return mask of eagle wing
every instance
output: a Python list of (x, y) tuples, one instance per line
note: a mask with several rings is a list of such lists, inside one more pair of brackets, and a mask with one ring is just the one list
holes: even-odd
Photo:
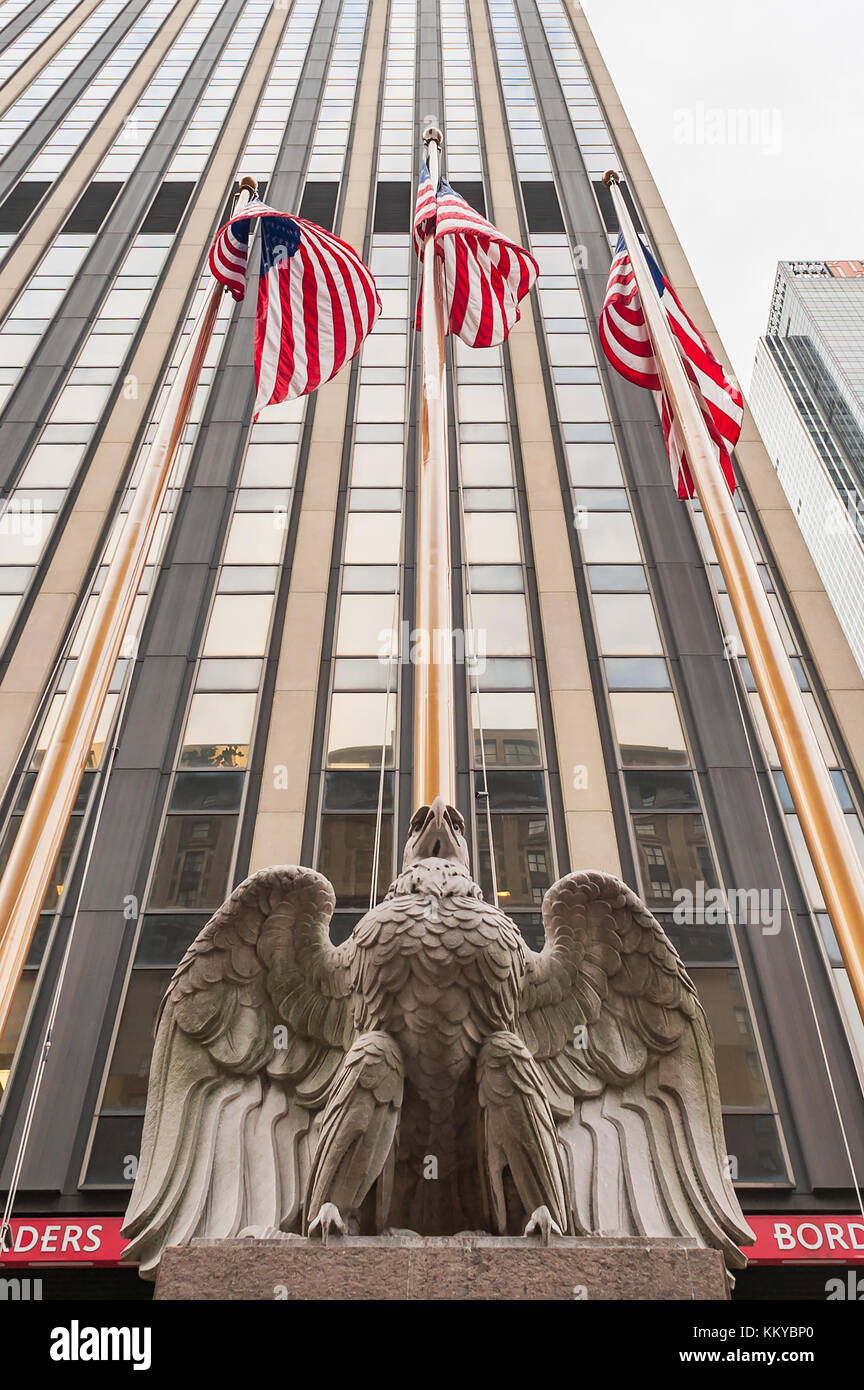
[(197, 1237), (228, 1238), (253, 1225), (289, 1229), (296, 1224), (314, 1146), (316, 1115), (354, 1034), (351, 970), (353, 942), (334, 948), (327, 931), (336, 898), (331, 885), (319, 872), (284, 865), (258, 873), (239, 885), (190, 946), (168, 987), (157, 1022), (138, 1172), (122, 1233), (132, 1241), (125, 1257), (138, 1260), (141, 1274), (153, 1278), (163, 1249)]
[(540, 1067), (565, 1154), (575, 1228), (582, 1233), (693, 1238), (722, 1250), (730, 1269), (747, 1264), (739, 1245), (753, 1242), (729, 1179), (712, 1042), (708, 1024), (695, 990), (671, 942), (638, 897), (617, 878), (598, 872), (580, 872), (563, 877), (547, 891), (542, 905), (546, 942), (539, 954), (528, 950), (521, 996), (520, 1031)]

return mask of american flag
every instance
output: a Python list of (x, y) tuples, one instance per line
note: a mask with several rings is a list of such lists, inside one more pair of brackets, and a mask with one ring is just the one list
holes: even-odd
[[(606, 296), (599, 322), (600, 339), (606, 356), (621, 375), (641, 387), (652, 390), (659, 407), (666, 446), (680, 499), (693, 498), (694, 486), (677, 423), (659, 373), (624, 237), (619, 234), (611, 267)], [(663, 308), (682, 357), (683, 364), (695, 391), (730, 492), (736, 487), (730, 454), (740, 435), (743, 418), (743, 398), (736, 382), (727, 376), (699, 330), (692, 323), (644, 242), (643, 250)]]
[[(505, 238), (494, 226), (478, 213), (442, 178), (435, 194), (428, 167), (424, 161), (418, 188), (414, 224), (414, 248), (421, 258), (425, 239), (434, 228), (434, 251), (443, 258), (445, 302), (448, 318), (446, 331), (459, 337), (470, 346), (480, 348), (498, 345), (506, 339), (515, 321), (520, 317), (518, 304), (535, 282), (539, 270), (536, 260), (523, 248)], [(418, 301), (417, 328), (421, 322)]]
[(306, 395), (334, 376), (358, 351), (382, 308), (372, 273), (348, 244), (306, 219), (286, 215), (254, 198), (218, 232), (208, 256), (211, 271), (238, 301), (244, 298), (250, 233), (253, 218), (261, 221), (261, 254), (254, 354), (256, 383), (255, 415), (266, 406)]

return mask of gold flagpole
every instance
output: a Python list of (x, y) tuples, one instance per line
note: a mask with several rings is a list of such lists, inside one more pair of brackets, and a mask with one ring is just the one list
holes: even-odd
[(862, 1018), (864, 1014), (864, 870), (851, 837), (741, 523), (716, 458), (716, 454), (619, 187), (619, 176), (610, 170), (603, 178), (612, 196), (633, 269), (655, 355), (683, 439), (692, 477), (766, 716)]
[[(0, 1034), (4, 1027), (85, 768), (151, 546), (173, 466), (215, 324), (223, 288), (215, 279), (196, 319), (176, 373), (154, 438), (151, 444), (103, 586), (88, 625), (74, 671), (40, 767), (0, 885)], [(258, 192), (254, 179), (242, 179), (235, 213)]]
[[(422, 310), (422, 389), (416, 568), (417, 581), (416, 628), (421, 643), (414, 670), (414, 800), (416, 806), (429, 805), (437, 794), (449, 805), (455, 805), (455, 743), (451, 624), (452, 617), (444, 315), (442, 263), (434, 253), (434, 231), (427, 236), (423, 249)], [(433, 190), (438, 188), (442, 132), (432, 125), (422, 133)]]

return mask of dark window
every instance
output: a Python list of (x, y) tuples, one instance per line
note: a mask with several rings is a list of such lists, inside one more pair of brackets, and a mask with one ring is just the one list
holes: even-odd
[[(329, 811), (377, 811), (381, 775), (376, 771), (341, 770), (324, 772), (324, 808)], [(386, 772), (384, 778), (382, 810), (393, 811), (393, 772)]]
[(726, 1113), (723, 1117), (727, 1151), (731, 1160), (730, 1167), (733, 1180), (743, 1183), (785, 1183), (789, 1180), (779, 1141), (776, 1120), (772, 1114), (754, 1114)]
[(98, 1120), (87, 1173), (88, 1185), (106, 1186), (132, 1185), (137, 1168), (137, 1159), (140, 1149), (143, 1114), (103, 1116)]
[(68, 218), (62, 229), (64, 234), (73, 233), (95, 234), (100, 228), (123, 185), (121, 182), (92, 182), (81, 196)]
[(0, 205), (0, 233), (19, 233), (51, 185), (48, 181), (21, 181)]
[(205, 915), (179, 914), (175, 916), (147, 915), (144, 920), (139, 938), (134, 962), (135, 966), (176, 966), (208, 920)]
[(555, 187), (552, 182), (522, 182), (521, 186), (529, 233), (534, 234), (553, 234), (565, 232), (565, 227)]
[[(376, 822), (375, 814), (327, 814), (322, 817), (321, 836), (317, 868), (332, 882), (339, 907), (368, 907), (371, 882)], [(378, 881), (378, 898), (386, 894), (392, 875), (392, 815), (382, 817)]]
[(451, 185), (458, 194), (476, 211), (486, 218), (486, 204), (484, 187), (482, 183), (478, 181), (458, 182)]
[(140, 228), (140, 232), (146, 234), (176, 233), (195, 185), (192, 181), (173, 182), (165, 182), (158, 191)]
[(378, 182), (376, 192), (374, 226), (372, 230), (376, 233), (403, 233), (410, 226), (411, 214), (411, 184), (401, 182)]
[(215, 909), (221, 905), (225, 897), (236, 823), (235, 815), (171, 815), (167, 820), (159, 853), (151, 896), (151, 907), (162, 908)]
[(155, 1023), (160, 1004), (172, 977), (171, 970), (134, 970), (131, 975), (120, 1023), (103, 1102), (103, 1111), (143, 1110), (145, 1106)]
[(300, 208), (300, 216), (328, 230), (332, 230), (334, 222), (339, 183), (335, 181), (310, 181), (305, 185)]

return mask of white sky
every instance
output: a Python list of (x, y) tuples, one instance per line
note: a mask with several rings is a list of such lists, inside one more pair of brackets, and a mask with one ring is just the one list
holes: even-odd
[[(791, 259), (864, 259), (864, 0), (611, 0), (583, 0), (584, 11), (743, 389), (749, 385), (757, 338), (765, 331), (777, 260)], [(753, 111), (756, 142), (729, 142), (727, 112)]]

